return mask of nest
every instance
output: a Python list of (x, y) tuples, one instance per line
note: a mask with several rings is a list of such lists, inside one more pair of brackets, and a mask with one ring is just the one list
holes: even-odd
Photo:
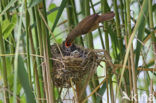
[(67, 51), (69, 50), (64, 50), (64, 47), (61, 45), (57, 45), (55, 44), (51, 46), (51, 51), (53, 59), (53, 70), (52, 74), (53, 82), (57, 87), (62, 87), (67, 88), (71, 87), (71, 79), (74, 84), (85, 78), (84, 77), (91, 71), (92, 71), (96, 70), (97, 66), (98, 55), (93, 51), (88, 49), (85, 49), (76, 45), (73, 45), (72, 49), (75, 49), (73, 50)]

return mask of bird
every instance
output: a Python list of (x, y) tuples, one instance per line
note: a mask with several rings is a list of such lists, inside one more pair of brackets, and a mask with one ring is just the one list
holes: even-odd
[(66, 48), (70, 48), (68, 47), (72, 46), (72, 42), (73, 42), (75, 38), (79, 36), (90, 32), (93, 31), (99, 27), (99, 23), (103, 22), (104, 21), (112, 20), (115, 15), (114, 12), (108, 12), (110, 13), (102, 14), (103, 15), (94, 14), (86, 17), (81, 21), (80, 22), (68, 35), (65, 41), (65, 44)]
[(65, 41), (64, 41), (61, 48), (62, 50), (63, 55), (66, 56), (70, 56), (71, 52), (72, 52), (78, 49), (77, 48), (75, 45), (76, 44), (71, 44), (70, 47), (66, 47), (65, 45)]
[(61, 50), (64, 56), (71, 56), (75, 58), (76, 58), (80, 57), (85, 58), (85, 54), (86, 56), (87, 52), (83, 50), (82, 49), (81, 47), (76, 45), (73, 43), (72, 42), (71, 46), (67, 47), (65, 45), (65, 40), (62, 44)]
[(74, 56), (72, 57), (77, 58), (81, 56), (79, 51), (78, 50), (74, 50), (74, 51), (70, 53), (70, 56)]

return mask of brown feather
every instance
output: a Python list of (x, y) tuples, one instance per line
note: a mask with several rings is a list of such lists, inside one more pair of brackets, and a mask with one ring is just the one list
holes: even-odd
[(99, 23), (105, 21), (107, 21), (113, 19), (113, 18), (115, 14), (112, 12), (104, 14), (103, 14), (99, 16), (98, 14), (94, 14), (86, 17), (72, 30), (69, 34), (66, 39), (66, 42), (67, 46), (71, 46), (70, 45), (74, 40), (75, 38), (83, 34), (85, 34), (94, 30), (98, 28), (99, 27)]

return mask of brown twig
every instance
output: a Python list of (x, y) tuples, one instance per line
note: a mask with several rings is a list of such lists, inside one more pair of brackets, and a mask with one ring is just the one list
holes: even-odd
[(89, 96), (87, 96), (87, 98), (86, 98), (81, 102), (84, 103), (88, 100), (89, 97), (90, 97), (95, 93), (106, 80), (106, 77), (95, 89), (91, 92)]
[[(156, 68), (148, 68), (142, 67), (138, 67), (137, 70), (142, 71), (156, 71)], [(114, 68), (117, 69), (118, 68), (122, 68), (124, 66), (120, 64), (114, 64)], [(128, 69), (128, 66), (124, 67), (127, 69)]]

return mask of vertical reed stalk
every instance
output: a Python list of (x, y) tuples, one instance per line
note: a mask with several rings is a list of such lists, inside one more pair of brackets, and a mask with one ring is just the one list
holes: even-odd
[(27, 55), (27, 67), (28, 69), (29, 81), (32, 88), (32, 81), (31, 76), (31, 72), (30, 59), (30, 53), (29, 40), (29, 34), (30, 36), (29, 32), (30, 24), (30, 19), (27, 7), (27, 0), (25, 0), (25, 12), (26, 20), (25, 18), (26, 22), (25, 20), (26, 24), (26, 41)]
[[(148, 0), (148, 4), (149, 18), (149, 22), (151, 34), (152, 44), (153, 48), (153, 52), (155, 61), (155, 63), (154, 67), (156, 68), (156, 37), (154, 31), (154, 23), (153, 19), (152, 6), (152, 0)], [(153, 97), (152, 96), (154, 95), (153, 90), (153, 78), (151, 78), (150, 83), (150, 95), (151, 97), (150, 100), (151, 98), (150, 103), (153, 103)], [(153, 72), (154, 72), (154, 71), (153, 70)], [(153, 77), (153, 76), (152, 75), (152, 77)]]
[(53, 92), (54, 94), (54, 89), (53, 91), (54, 87), (52, 81), (51, 75), (50, 72), (51, 74), (50, 70), (52, 67), (50, 59), (51, 55), (50, 54), (50, 45), (49, 32), (46, 25), (47, 25), (47, 18), (46, 11), (45, 0), (43, 0), (43, 1), (40, 6), (42, 7), (40, 8), (39, 13), (42, 19), (41, 23), (42, 33), (43, 46), (44, 50), (43, 52), (44, 56), (45, 70), (46, 74), (45, 79), (46, 80), (48, 81), (45, 81), (47, 85), (46, 84), (47, 89), (47, 93), (46, 98), (48, 103), (54, 103), (55, 101), (54, 97), (55, 99)]
[[(128, 96), (130, 97), (133, 90), (132, 76), (132, 75), (131, 71), (132, 73), (131, 65), (131, 60), (129, 56), (128, 59), (128, 65), (129, 79), (129, 87), (130, 87)], [(127, 50), (128, 41), (127, 43), (128, 39), (127, 41), (127, 36), (125, 36), (125, 40), (124, 38), (125, 42), (125, 44)], [(133, 103), (133, 101), (130, 102)], [(126, 30), (126, 32), (127, 32), (127, 31)]]
[[(2, 58), (1, 56), (1, 61), (2, 65), (1, 63), (2, 67), (1, 69), (2, 71), (3, 85), (3, 91), (4, 99), (4, 103), (9, 103), (9, 99), (8, 86), (7, 72), (6, 59), (4, 55)], [(0, 25), (0, 54), (5, 54), (5, 49), (3, 37), (1, 25), (1, 22)]]
[(152, 43), (153, 49), (155, 60), (155, 69), (156, 67), (156, 37), (154, 31), (154, 23), (153, 19), (152, 6), (152, 0), (148, 0), (148, 5), (149, 17), (149, 21), (151, 34)]
[(136, 99), (133, 101), (136, 103), (138, 103), (138, 99), (137, 86), (137, 81), (136, 76), (137, 78), (136, 73), (134, 61), (133, 47), (133, 46), (132, 44), (130, 51), (131, 67), (132, 69), (132, 77), (133, 81), (132, 79), (133, 83), (133, 87), (134, 95)]
[[(42, 102), (38, 99), (41, 98), (40, 88), (39, 81), (38, 73), (37, 68), (37, 63), (35, 58), (33, 55), (32, 59), (33, 69), (35, 81), (36, 85), (35, 84), (36, 88), (36, 90), (38, 101), (37, 99), (38, 103), (40, 103)], [(30, 35), (30, 39), (29, 37), (30, 41), (30, 42), (32, 54), (35, 54), (35, 50), (33, 40), (32, 33), (30, 29), (29, 28)]]
[(125, 22), (124, 17), (124, 7), (123, 0), (120, 0), (120, 3), (121, 15), (122, 26), (123, 26)]
[[(40, 42), (38, 37), (42, 36), (41, 35), (41, 31), (40, 33), (39, 30), (40, 26), (38, 22), (39, 22), (38, 18), (40, 17), (34, 12), (36, 11), (36, 7), (34, 7), (32, 8), (33, 16), (33, 20), (35, 24), (36, 22), (36, 25), (34, 29), (35, 29), (34, 44), (34, 48), (36, 52), (37, 55), (43, 55), (41, 54), (40, 53), (40, 48), (42, 48), (40, 45), (43, 43), (40, 43), (41, 41)], [(36, 85), (38, 85), (38, 91), (37, 89), (38, 93), (38, 97), (40, 98), (44, 98), (44, 93), (43, 89), (44, 91), (42, 81), (43, 81), (42, 74), (42, 69), (40, 65), (41, 65), (41, 59), (37, 57), (36, 56), (36, 61), (37, 65), (36, 63), (37, 67), (37, 70), (35, 70), (36, 74), (37, 81), (40, 83)], [(43, 101), (42, 103), (44, 103)]]
[[(36, 17), (35, 15), (36, 19), (35, 17), (36, 21), (37, 29), (37, 33), (38, 33), (36, 38), (38, 39), (38, 42), (36, 41), (38, 45), (37, 47), (40, 47), (38, 49), (40, 50), (37, 50), (37, 54), (43, 56), (43, 48), (42, 33), (41, 22), (41, 18), (38, 11), (38, 6), (36, 6), (35, 9), (35, 13)], [(40, 68), (38, 68), (40, 80), (41, 93), (41, 97), (44, 98), (45, 98), (45, 93), (44, 89), (45, 91), (44, 84), (42, 83), (43, 81), (43, 70), (42, 72), (43, 68), (42, 69), (40, 65), (43, 63), (43, 59), (39, 58), (38, 59), (38, 67)], [(44, 103), (45, 103), (45, 101), (41, 102)]]
[[(126, 18), (127, 16), (125, 24), (128, 24), (126, 25), (125, 26), (126, 30), (125, 28), (127, 35), (126, 40), (125, 38), (126, 45), (126, 49), (127, 47), (128, 39), (127, 38), (129, 38), (131, 34), (131, 24), (130, 11), (130, 0), (126, 0), (125, 3), (126, 1), (126, 7), (125, 5), (126, 9), (126, 15), (127, 13)], [(128, 73), (129, 77), (127, 78), (129, 78), (130, 86), (130, 88), (128, 92), (130, 97), (130, 93), (135, 89), (132, 89), (132, 83), (133, 85), (132, 80), (132, 76), (131, 72), (132, 74), (132, 69), (131, 68), (135, 69), (133, 66), (132, 68), (131, 59), (134, 59), (129, 57), (128, 58), (128, 66), (129, 70), (128, 68), (129, 75)], [(131, 51), (132, 53), (133, 53), (133, 51)], [(132, 55), (134, 54), (131, 54), (131, 56)], [(134, 61), (133, 64), (134, 66)]]
[(123, 50), (122, 52), (123, 48), (123, 42), (121, 34), (120, 21), (118, 9), (117, 0), (113, 0), (114, 6), (115, 15), (116, 23), (116, 24), (117, 38), (120, 52), (120, 59), (123, 55)]

